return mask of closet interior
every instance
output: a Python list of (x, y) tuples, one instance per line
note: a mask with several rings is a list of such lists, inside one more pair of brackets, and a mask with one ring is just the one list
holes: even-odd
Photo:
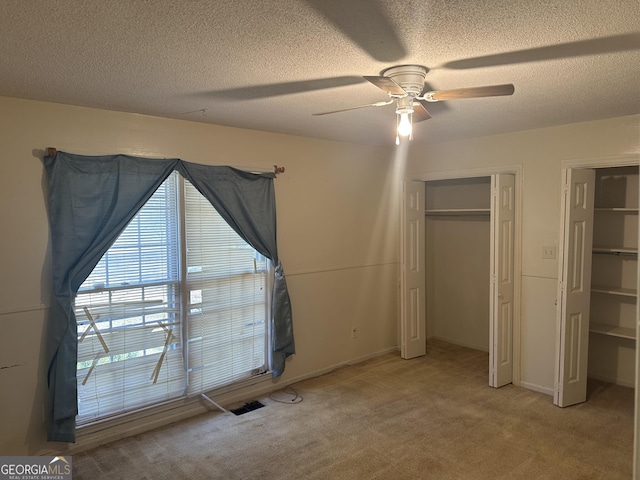
[(491, 176), (471, 178), (427, 181), (425, 190), (426, 284), (426, 313), (427, 337), (440, 339), (451, 343), (489, 352), (490, 292), (491, 192)]
[(589, 326), (588, 377), (630, 387), (635, 387), (636, 314), (638, 289), (637, 280), (639, 183), (637, 166), (596, 169), (591, 288)]

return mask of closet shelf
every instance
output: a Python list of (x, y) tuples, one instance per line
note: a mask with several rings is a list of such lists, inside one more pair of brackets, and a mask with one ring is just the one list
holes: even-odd
[(603, 254), (622, 255), (637, 255), (639, 249), (635, 248), (613, 247), (615, 248), (607, 247), (595, 247), (592, 249), (593, 253)]
[(591, 292), (607, 294), (623, 296), (630, 297), (637, 297), (637, 289), (623, 288), (612, 287), (600, 286), (591, 286)]
[(594, 209), (595, 211), (610, 212), (616, 212), (625, 213), (638, 214), (639, 210), (638, 208), (615, 207), (595, 207)]
[(618, 337), (622, 338), (636, 340), (636, 333), (635, 329), (631, 328), (604, 324), (591, 322), (589, 328), (590, 332), (600, 334)]
[(483, 209), (469, 208), (456, 208), (454, 209), (429, 209), (425, 211), (425, 216), (463, 216), (478, 215), (480, 216), (485, 215), (489, 216), (491, 212), (490, 208)]

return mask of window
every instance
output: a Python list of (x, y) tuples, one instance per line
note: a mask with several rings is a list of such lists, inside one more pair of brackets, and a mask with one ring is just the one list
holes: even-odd
[(81, 287), (75, 299), (75, 309), (78, 327), (78, 361), (77, 365), (79, 424), (216, 388), (265, 372), (267, 363), (268, 262), (231, 229), (206, 199), (186, 180), (175, 172), (160, 186), (102, 258)]

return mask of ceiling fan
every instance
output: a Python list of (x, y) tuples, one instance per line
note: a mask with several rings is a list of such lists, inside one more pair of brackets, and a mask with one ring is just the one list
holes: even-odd
[[(368, 81), (389, 95), (387, 101), (313, 114), (322, 115), (368, 107), (374, 107), (395, 104), (397, 126), (403, 125), (396, 137), (396, 144), (407, 126), (431, 118), (427, 106), (433, 111), (438, 107), (446, 107), (446, 101), (468, 98), (511, 95), (515, 92), (512, 84), (450, 90), (433, 90), (425, 80), (429, 68), (419, 65), (395, 65), (384, 70), (377, 76), (342, 76), (280, 82), (270, 84), (254, 85), (204, 92), (207, 98), (221, 98), (227, 100), (241, 100), (265, 98), (353, 85)], [(375, 61), (384, 64), (392, 64), (401, 60), (416, 61), (404, 42), (404, 37), (390, 17), (387, 7), (395, 3), (387, 0), (300, 0), (328, 22), (345, 37)], [(640, 49), (640, 31), (601, 37), (453, 60), (431, 67), (444, 70), (463, 70), (550, 61), (559, 59), (599, 55)], [(429, 102), (443, 102), (434, 104)]]
[(432, 118), (426, 106), (431, 102), (472, 98), (512, 95), (515, 89), (513, 84), (507, 84), (447, 90), (430, 91), (426, 85), (425, 80), (428, 69), (423, 66), (411, 64), (390, 67), (382, 71), (379, 76), (366, 76), (362, 77), (389, 95), (389, 100), (331, 111), (316, 113), (312, 115), (324, 115), (370, 107), (379, 107), (396, 103), (396, 120), (397, 124), (396, 145), (400, 144), (400, 137), (412, 138), (412, 124)]

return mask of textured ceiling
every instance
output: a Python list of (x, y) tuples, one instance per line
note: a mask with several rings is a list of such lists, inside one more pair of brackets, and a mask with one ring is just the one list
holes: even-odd
[(378, 75), (381, 70), (395, 64), (419, 64), (428, 67), (427, 83), (435, 90), (509, 83), (515, 84), (514, 96), (449, 101), (432, 104), (431, 119), (414, 126), (414, 144), (519, 130), (640, 113), (640, 2), (636, 0), (379, 0), (112, 0), (99, 2), (88, 0), (1, 0), (0, 5), (0, 95), (41, 100), (358, 143), (392, 145), (395, 139), (395, 116), (393, 106), (363, 109), (318, 117), (310, 114), (385, 100), (387, 95), (362, 79), (361, 75)]

